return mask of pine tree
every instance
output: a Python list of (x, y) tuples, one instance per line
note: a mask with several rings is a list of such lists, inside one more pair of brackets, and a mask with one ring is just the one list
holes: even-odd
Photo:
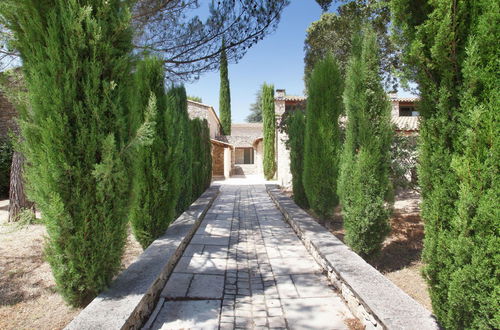
[(231, 109), (230, 86), (228, 74), (228, 63), (224, 44), (223, 42), (220, 58), (220, 85), (219, 108), (219, 112), (223, 135), (231, 135)]
[(377, 253), (390, 229), (388, 222), (389, 212), (386, 202), (390, 190), (389, 181), (391, 134), (390, 111), (390, 105), (382, 85), (382, 79), (379, 73), (380, 63), (378, 46), (375, 33), (370, 29), (366, 28), (363, 37), (359, 34), (354, 37), (352, 58), (348, 67), (344, 95), (345, 108), (348, 120), (346, 130), (346, 136), (342, 152), (339, 183), (339, 195), (341, 199), (343, 217), (346, 234), (345, 239), (348, 245), (356, 252), (364, 256), (371, 256)]
[(129, 11), (124, 2), (118, 0), (98, 1), (55, 0), (51, 1), (22, 0), (9, 2), (2, 12), (15, 36), (14, 47), (20, 52), (30, 101), (30, 108), (20, 113), (20, 125), (23, 138), (22, 151), (26, 158), (25, 175), (28, 186), (28, 196), (37, 204), (48, 232), (46, 255), (60, 293), (72, 305), (85, 305), (110, 284), (113, 277), (119, 270), (126, 237), (128, 189), (129, 183), (125, 168), (125, 158), (128, 133), (125, 123), (127, 111), (125, 97), (130, 76), (130, 54), (132, 49)]
[(304, 153), (304, 141), (306, 122), (306, 118), (304, 112), (300, 110), (296, 110), (290, 114), (287, 120), (288, 134), (288, 145), (290, 152), (290, 168), (292, 176), (293, 200), (301, 207), (307, 209), (309, 206), (305, 192), (303, 181)]
[(308, 92), (307, 115), (304, 154), (304, 185), (307, 198), (312, 209), (319, 215), (323, 217), (330, 215), (334, 207), (338, 204), (337, 187), (339, 147), (340, 147), (338, 118), (342, 110), (342, 97), (343, 83), (336, 60), (330, 55), (316, 64), (307, 86)]
[(446, 328), (498, 328), (500, 317), (498, 310), (499, 229), (498, 154), (498, 49), (496, 40), (498, 36), (499, 6), (497, 2), (488, 0), (473, 1), (459, 0), (451, 2), (443, 0), (435, 1), (424, 0), (410, 2), (406, 0), (391, 0), (391, 7), (397, 37), (403, 51), (406, 73), (419, 84), (421, 99), (419, 106), (422, 122), (420, 127), (419, 180), (422, 193), (422, 215), (425, 226), (425, 233), (423, 257), (425, 264), (424, 273), (429, 284), (433, 310), (441, 324)]
[(274, 85), (268, 85), (264, 83), (262, 90), (262, 106), (263, 128), (263, 144), (264, 148), (263, 155), (263, 167), (264, 175), (267, 180), (271, 180), (274, 176), (276, 171), (275, 146), (275, 118), (274, 95)]
[(164, 84), (163, 64), (158, 58), (146, 58), (137, 65), (135, 76), (135, 94), (132, 129), (137, 130), (144, 121), (149, 121), (154, 118), (155, 125), (153, 129), (154, 134), (151, 144), (146, 146), (138, 146), (132, 155), (133, 161), (132, 182), (132, 197), (129, 218), (136, 238), (145, 249), (158, 237), (163, 234), (175, 216), (175, 209), (179, 195), (180, 186), (180, 173), (178, 157), (180, 153), (179, 146), (172, 125), (176, 112), (167, 108)]

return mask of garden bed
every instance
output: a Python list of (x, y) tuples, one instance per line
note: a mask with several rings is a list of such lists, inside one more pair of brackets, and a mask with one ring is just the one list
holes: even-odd
[[(390, 220), (392, 230), (390, 234), (384, 242), (382, 250), (379, 256), (367, 261), (369, 263), (400, 288), (430, 311), (432, 311), (432, 307), (427, 285), (421, 274), (423, 264), (421, 260), (421, 254), (423, 247), (424, 228), (422, 220), (420, 216), (420, 195), (413, 190), (403, 190), (396, 194), (393, 214)], [(340, 208), (337, 208), (331, 218), (324, 221), (318, 220), (318, 217), (308, 210), (307, 211), (311, 216), (328, 229), (338, 238), (344, 243), (344, 233), (342, 217)]]
[[(55, 283), (48, 263), (44, 261), (43, 253), (44, 237), (46, 233), (45, 226), (40, 224), (33, 224), (20, 227), (19, 225), (7, 223), (8, 201), (0, 201), (0, 263), (0, 329), (63, 329), (82, 309), (69, 307), (55, 290)], [(143, 250), (133, 237), (129, 235), (124, 256), (122, 260), (122, 269), (129, 266)]]

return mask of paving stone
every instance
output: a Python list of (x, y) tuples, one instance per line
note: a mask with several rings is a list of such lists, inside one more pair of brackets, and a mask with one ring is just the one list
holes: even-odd
[(348, 329), (344, 322), (345, 319), (352, 317), (352, 315), (343, 301), (338, 297), (331, 297), (329, 298), (310, 298), (288, 299), (282, 299), (283, 309), (290, 329)]
[(159, 313), (152, 327), (153, 330), (160, 329), (218, 329), (219, 323), (220, 301), (214, 300), (198, 300), (194, 301), (166, 301)]
[[(290, 275), (285, 275), (287, 276), (276, 276), (277, 289), (278, 289), (279, 294), (280, 298), (298, 298), (299, 296), (294, 284)], [(310, 275), (308, 274), (309, 275), (304, 275), (306, 276)]]
[[(270, 329), (271, 328), (286, 328), (286, 326), (285, 319), (282, 317), (269, 317), (268, 320)], [(332, 328), (330, 329), (334, 329), (336, 328)]]
[(302, 259), (298, 263), (296, 258), (292, 258), (270, 259), (272, 270), (275, 275), (301, 274), (309, 274), (320, 273), (323, 271), (316, 262), (312, 259)]
[(193, 278), (187, 294), (187, 296), (191, 298), (214, 299), (222, 299), (224, 288), (224, 276), (219, 275), (215, 275), (195, 274)]
[(177, 273), (173, 273), (170, 277), (168, 281), (161, 294), (161, 297), (172, 298), (185, 297), (187, 293), (190, 284), (193, 276), (192, 274)]
[(333, 297), (336, 296), (336, 293), (330, 285), (328, 281), (324, 276), (315, 274), (308, 274), (306, 275), (291, 275), (293, 282), (298, 293), (300, 297), (305, 298)]

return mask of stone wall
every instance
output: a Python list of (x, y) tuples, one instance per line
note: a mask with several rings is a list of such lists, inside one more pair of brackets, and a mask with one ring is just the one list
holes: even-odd
[(210, 132), (210, 138), (214, 140), (216, 136), (220, 135), (220, 125), (216, 115), (212, 107), (196, 102), (188, 100), (188, 111), (190, 119), (198, 118), (207, 120), (209, 126)]
[(2, 91), (0, 91), (0, 138), (4, 138), (8, 136), (9, 131), (16, 129), (16, 124), (15, 119), (17, 115), (17, 111), (10, 102), (6, 98)]

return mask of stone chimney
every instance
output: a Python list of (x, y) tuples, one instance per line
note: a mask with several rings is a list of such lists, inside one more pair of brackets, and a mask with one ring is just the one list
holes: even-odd
[(276, 89), (275, 98), (278, 99), (282, 99), (284, 98), (286, 94), (285, 89)]

